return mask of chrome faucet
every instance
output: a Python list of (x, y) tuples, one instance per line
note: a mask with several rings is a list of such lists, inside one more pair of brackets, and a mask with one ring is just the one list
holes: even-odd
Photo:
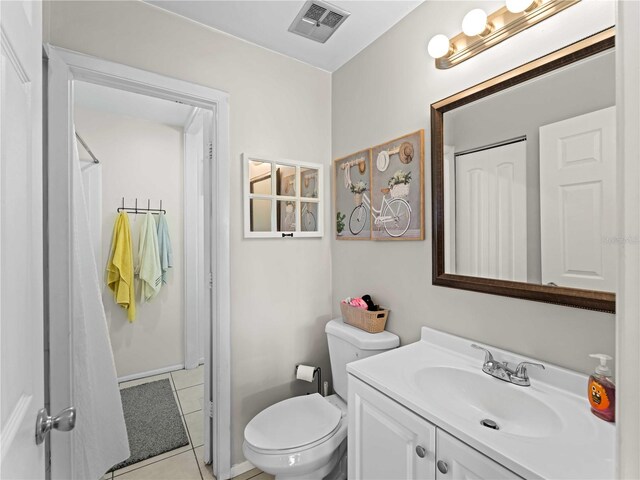
[(491, 352), (487, 349), (476, 344), (471, 344), (471, 347), (484, 351), (485, 355), (484, 363), (482, 367), (483, 372), (501, 380), (520, 386), (530, 386), (530, 380), (528, 374), (527, 367), (532, 366), (545, 369), (545, 366), (539, 363), (527, 362), (522, 362), (517, 365), (515, 369), (510, 369), (508, 362), (499, 362), (495, 360)]

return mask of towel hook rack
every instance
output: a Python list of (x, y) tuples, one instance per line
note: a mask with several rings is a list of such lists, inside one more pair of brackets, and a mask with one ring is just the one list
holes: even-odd
[(127, 207), (125, 204), (125, 198), (123, 195), (122, 200), (122, 207), (117, 208), (117, 212), (124, 212), (136, 214), (143, 214), (149, 212), (156, 214), (162, 213), (166, 215), (166, 211), (161, 207), (163, 206), (162, 199), (160, 199), (160, 209), (150, 208), (150, 198), (148, 198), (147, 208), (138, 207), (138, 197), (135, 198), (135, 202), (133, 207)]

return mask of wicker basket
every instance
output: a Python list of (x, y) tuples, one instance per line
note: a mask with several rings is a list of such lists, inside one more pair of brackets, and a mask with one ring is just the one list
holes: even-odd
[(395, 184), (391, 189), (390, 193), (392, 198), (404, 198), (408, 197), (410, 188), (410, 184)]
[(384, 331), (389, 312), (386, 308), (378, 311), (370, 311), (351, 306), (345, 303), (341, 303), (340, 306), (344, 322), (350, 325), (370, 333), (379, 333)]

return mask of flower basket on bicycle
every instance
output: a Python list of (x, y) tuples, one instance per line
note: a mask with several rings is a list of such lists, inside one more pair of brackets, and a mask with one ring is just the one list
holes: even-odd
[(390, 190), (390, 194), (392, 198), (404, 198), (408, 197), (410, 184), (406, 183), (407, 184), (396, 184), (392, 186)]
[(362, 193), (355, 193), (354, 196), (354, 202), (356, 206), (358, 206), (362, 205), (363, 201), (363, 197)]
[(390, 195), (392, 199), (401, 198), (401, 199), (406, 198), (409, 194), (409, 190), (411, 179), (411, 171), (397, 170), (393, 175), (388, 181), (388, 185), (390, 189)]

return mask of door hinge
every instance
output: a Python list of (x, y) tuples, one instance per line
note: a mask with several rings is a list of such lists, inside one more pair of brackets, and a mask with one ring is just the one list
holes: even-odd
[(209, 160), (212, 160), (213, 158), (213, 146), (212, 142), (209, 142), (208, 148), (209, 156)]
[(213, 274), (211, 271), (209, 274), (209, 288), (212, 289), (213, 289), (213, 285), (214, 281)]
[(214, 409), (213, 402), (209, 401), (207, 401), (207, 410), (209, 418), (214, 418)]

